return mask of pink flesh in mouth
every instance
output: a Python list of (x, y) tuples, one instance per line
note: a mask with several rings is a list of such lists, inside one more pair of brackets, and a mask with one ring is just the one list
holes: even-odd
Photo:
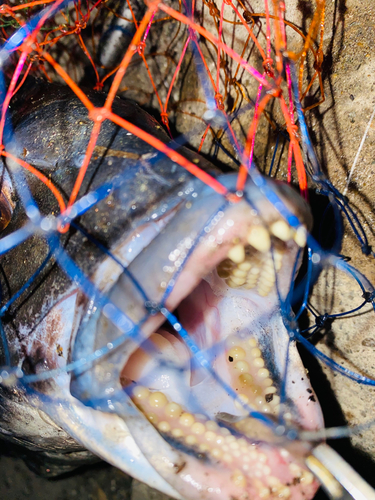
[[(311, 499), (319, 486), (303, 464), (304, 454), (309, 452), (303, 446), (293, 455), (276, 442), (275, 436), (254, 418), (249, 418), (246, 409), (232, 398), (212, 376), (191, 361), (191, 354), (181, 338), (168, 326), (163, 325), (161, 313), (146, 322), (144, 331), (152, 332), (148, 346), (134, 351), (124, 366), (121, 376), (123, 386), (132, 391), (132, 399), (166, 441), (178, 443), (191, 451), (186, 457), (187, 465), (180, 475), (184, 482), (193, 484), (196, 491), (204, 490), (205, 494), (185, 495), (189, 498), (244, 499)], [(236, 240), (245, 245), (249, 222), (247, 218), (247, 224), (236, 226), (227, 241), (213, 252), (199, 245), (179, 276), (165, 306), (170, 310), (176, 310), (179, 320), (194, 341), (210, 360), (210, 365), (225, 383), (233, 389), (242, 401), (251, 407), (276, 419), (282, 409), (278, 392), (279, 381), (274, 381), (263, 357), (262, 346), (266, 334), (271, 337), (266, 343), (272, 344), (272, 329), (265, 322), (273, 323), (283, 329), (281, 337), (287, 338), (287, 332), (282, 324), (275, 287), (258, 283), (257, 290), (228, 286), (228, 282), (218, 276), (217, 266), (225, 260), (236, 230), (242, 228)], [(290, 358), (295, 375), (287, 384), (294, 384), (293, 402), (298, 414), (298, 426), (308, 429), (318, 429), (322, 424), (319, 405), (309, 400), (311, 389), (302, 365), (295, 352)], [(289, 283), (297, 248), (292, 240), (285, 243), (285, 252), (288, 263), (279, 272), (280, 283)], [(231, 423), (230, 430), (218, 426), (214, 420), (219, 414), (225, 414), (239, 418), (239, 422)], [(166, 369), (166, 363), (180, 366), (180, 370)], [(264, 263), (259, 276), (266, 275)], [(207, 261), (213, 271), (207, 271)]]
[[(128, 380), (136, 381), (134, 401), (161, 433), (186, 445), (199, 453), (205, 453), (217, 468), (218, 475), (222, 467), (230, 471), (230, 479), (235, 489), (248, 494), (253, 498), (283, 498), (296, 500), (313, 497), (318, 487), (310, 472), (305, 469), (302, 461), (296, 459), (284, 449), (272, 444), (272, 435), (270, 444), (254, 444), (251, 432), (255, 420), (246, 418), (246, 411), (222, 390), (218, 390), (218, 385), (203, 369), (191, 367), (189, 350), (177, 335), (162, 327), (150, 337), (159, 356), (140, 349), (134, 352), (121, 374)], [(200, 348), (208, 353), (213, 346), (218, 347), (212, 351), (212, 368), (238, 393), (249, 398), (248, 404), (257, 410), (276, 416), (280, 410), (277, 392), (270, 375), (264, 372), (266, 368), (256, 339), (249, 330), (246, 335), (236, 335), (242, 322), (241, 313), (257, 306), (251, 300), (245, 298), (235, 290), (229, 290), (229, 299), (216, 290), (216, 295), (206, 280), (202, 280), (196, 289), (183, 300), (177, 309), (179, 320)], [(221, 429), (214, 424), (216, 413), (229, 413), (243, 418), (242, 423), (234, 431), (243, 432), (249, 438), (240, 438), (226, 429)], [(184, 368), (177, 377), (175, 373), (166, 374), (164, 369), (160, 367), (160, 360), (175, 362), (177, 358)], [(311, 426), (311, 417), (304, 427), (315, 428), (320, 425), (320, 414), (318, 410)], [(232, 329), (222, 314), (222, 310), (232, 309)], [(194, 482), (206, 481), (205, 475), (198, 471), (194, 475)], [(222, 281), (213, 270), (208, 280), (216, 284)], [(240, 377), (247, 374), (251, 376), (250, 382), (241, 382)], [(266, 443), (269, 436), (263, 429), (259, 433)], [(221, 292), (228, 289), (223, 282)], [(222, 484), (219, 489), (224, 492), (226, 487)], [(148, 388), (142, 394), (141, 386)], [(208, 418), (202, 418), (203, 411)], [(246, 301), (249, 307), (243, 308)], [(201, 463), (198, 467), (207, 467)]]

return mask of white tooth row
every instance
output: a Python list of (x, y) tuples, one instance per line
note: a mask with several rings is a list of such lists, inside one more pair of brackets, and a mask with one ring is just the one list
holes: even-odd
[(290, 227), (286, 221), (283, 220), (279, 220), (271, 224), (270, 229), (271, 233), (276, 237), (285, 242), (289, 241), (293, 238), (296, 244), (302, 248), (305, 247), (307, 240), (307, 231), (305, 226), (301, 225), (296, 230)]
[(314, 478), (313, 474), (305, 469), (301, 468), (298, 464), (294, 463), (290, 463), (289, 465), (289, 469), (295, 479), (298, 479), (298, 482), (303, 484), (308, 485), (312, 484)]
[(253, 289), (258, 285), (258, 292), (260, 296), (267, 296), (271, 291), (274, 286), (275, 280), (275, 269), (277, 273), (281, 269), (283, 254), (284, 252), (276, 248), (271, 251), (271, 234), (283, 242), (286, 242), (293, 238), (296, 243), (301, 247), (305, 246), (307, 234), (305, 226), (301, 226), (295, 230), (290, 227), (285, 220), (279, 220), (271, 224), (270, 231), (262, 225), (253, 225), (248, 231), (247, 242), (252, 246), (246, 248), (241, 244), (234, 245), (228, 252), (228, 258), (218, 266), (218, 275), (225, 280), (229, 287), (233, 288), (242, 287), (245, 289)]
[(277, 415), (280, 409), (280, 398), (276, 393), (277, 391), (270, 376), (269, 370), (265, 368), (265, 363), (262, 357), (262, 353), (258, 346), (257, 341), (253, 338), (242, 340), (234, 335), (226, 339), (227, 346), (226, 357), (231, 378), (231, 385), (238, 393), (238, 399), (234, 403), (237, 409), (242, 409), (244, 405), (256, 406), (258, 410), (267, 413), (273, 413)]
[(283, 253), (275, 249), (272, 253), (268, 251), (262, 254), (257, 253), (252, 255), (245, 255), (244, 260), (239, 263), (234, 263), (233, 260), (227, 259), (220, 264), (217, 270), (220, 277), (226, 280), (226, 283), (232, 288), (242, 287), (245, 289), (254, 289), (258, 284), (258, 292), (261, 296), (265, 296), (269, 294), (273, 287), (275, 282), (275, 269), (277, 273), (281, 269)]
[[(238, 488), (246, 489), (249, 478), (258, 492), (261, 499), (276, 496), (282, 499), (288, 499), (291, 495), (290, 488), (282, 483), (277, 477), (271, 475), (272, 471), (272, 466), (267, 455), (248, 441), (243, 437), (238, 437), (225, 428), (220, 428), (217, 423), (211, 420), (202, 420), (202, 416), (195, 415), (187, 412), (179, 404), (169, 401), (166, 395), (161, 392), (152, 392), (146, 387), (137, 385), (133, 389), (132, 399), (150, 421), (159, 431), (194, 447), (203, 453), (207, 453), (214, 460), (218, 460), (232, 469), (231, 480)], [(290, 468), (292, 475), (302, 477), (303, 473), (308, 473), (295, 464), (290, 465), (295, 465), (295, 469)], [(232, 354), (240, 354), (239, 349)]]
[[(133, 389), (132, 399), (150, 421), (159, 431), (194, 447), (203, 453), (207, 453), (214, 460), (218, 460), (232, 469), (231, 481), (239, 488), (246, 489), (249, 478), (254, 485), (260, 498), (277, 497), (281, 499), (288, 499), (291, 495), (291, 490), (276, 477), (272, 475), (272, 465), (266, 453), (251, 444), (243, 437), (238, 437), (225, 428), (220, 428), (216, 422), (204, 420), (201, 416), (186, 412), (183, 407), (175, 402), (171, 402), (163, 392), (151, 392), (148, 388), (136, 385)], [(308, 484), (310, 480), (309, 472), (302, 469), (296, 464), (290, 463), (290, 473)], [(249, 342), (255, 354), (258, 354), (255, 342)], [(241, 351), (238, 349), (232, 352), (237, 357), (241, 357)], [(241, 427), (237, 428), (241, 433)]]

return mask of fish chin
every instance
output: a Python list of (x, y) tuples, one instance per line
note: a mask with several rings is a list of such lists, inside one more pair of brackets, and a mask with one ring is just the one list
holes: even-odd
[[(295, 345), (288, 335), (280, 309), (280, 301), (284, 300), (289, 290), (299, 249), (305, 244), (304, 235), (309, 222), (308, 211), (291, 189), (281, 186), (274, 188), (302, 223), (298, 233), (281, 218), (270, 202), (261, 197), (253, 185), (249, 185), (245, 193), (251, 204), (244, 201), (221, 208), (218, 197), (200, 196), (193, 203), (187, 201), (117, 278), (107, 292), (111, 302), (141, 328), (124, 337), (120, 347), (91, 368), (73, 376), (71, 384), (72, 395), (100, 412), (112, 412), (121, 418), (147, 461), (183, 498), (242, 498), (313, 498), (318, 485), (303, 464), (310, 447), (297, 441), (290, 442), (281, 430), (317, 429), (323, 425), (322, 416)], [(112, 345), (122, 335), (105, 314), (92, 308), (88, 319), (78, 335), (75, 347), (76, 360), (103, 345)]]

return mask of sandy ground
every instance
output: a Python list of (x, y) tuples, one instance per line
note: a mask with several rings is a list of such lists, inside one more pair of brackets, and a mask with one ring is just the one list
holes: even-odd
[[(171, 498), (131, 478), (119, 470), (103, 462), (98, 463), (93, 466), (81, 468), (72, 473), (56, 479), (47, 479), (39, 477), (26, 466), (22, 459), (2, 454), (5, 450), (0, 448), (0, 500), (172, 500)], [(343, 441), (334, 445), (337, 449), (367, 480), (375, 488), (375, 479), (373, 473), (373, 464), (368, 458), (352, 448), (348, 442)], [(327, 496), (320, 490), (314, 500), (327, 500)]]
[(83, 467), (70, 474), (65, 475), (57, 479), (46, 479), (37, 475), (26, 466), (22, 459), (5, 455), (0, 455), (0, 499), (5, 500), (147, 500), (170, 500), (168, 497), (133, 479), (121, 471), (103, 462), (98, 463), (89, 467)]

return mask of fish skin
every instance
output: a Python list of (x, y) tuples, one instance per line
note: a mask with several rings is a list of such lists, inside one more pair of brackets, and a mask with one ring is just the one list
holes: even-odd
[[(87, 232), (109, 248), (115, 247), (120, 240), (144, 225), (166, 200), (168, 209), (177, 208), (181, 200), (177, 193), (189, 185), (200, 191), (203, 185), (182, 168), (163, 158), (155, 164), (150, 164), (150, 155), (154, 154), (153, 148), (106, 121), (97, 146), (97, 157), (91, 162), (80, 195), (101, 185), (125, 171), (127, 189), (112, 194), (110, 206), (107, 199), (97, 205), (98, 211), (90, 210), (80, 218), (79, 223)], [(61, 348), (66, 361), (72, 359), (70, 351), (82, 312), (87, 305), (85, 297), (52, 259), (24, 296), (14, 303), (4, 324), (12, 349), (12, 364), (21, 366), (25, 374), (31, 374), (59, 367), (60, 350), (56, 348), (61, 330), (68, 329)], [(54, 86), (39, 90), (35, 97), (19, 96), (20, 112), (16, 101), (12, 104), (16, 141), (23, 146), (18, 155), (47, 174), (51, 174), (54, 183), (67, 193), (71, 191), (88, 142), (92, 124), (87, 118), (87, 111), (68, 90)], [(15, 401), (18, 397), (18, 405), (30, 406), (30, 412), (23, 415), (15, 439), (30, 447), (30, 441), (36, 440), (31, 446), (47, 454), (51, 448), (64, 450), (71, 438), (58, 430), (49, 441), (38, 438), (37, 433), (22, 436), (22, 424), (27, 429), (27, 418), (34, 417), (34, 430), (40, 423), (35, 414), (45, 411), (62, 428), (64, 416), (50, 410), (48, 398), (38, 400), (26, 390), (16, 389), (12, 391), (5, 389), (2, 395), (6, 413), (16, 416)], [(36, 271), (48, 252), (48, 246), (43, 237), (36, 235), (7, 253), (3, 262), (4, 275), (9, 278), (5, 302), (22, 286), (26, 279)], [(88, 276), (92, 276), (105, 258), (102, 251), (79, 231), (73, 230), (61, 239), (66, 252)], [(156, 122), (132, 103), (115, 100), (114, 112), (156, 134), (165, 142), (170, 142)], [(27, 175), (28, 184), (43, 214), (58, 212), (58, 206), (50, 191), (31, 176)], [(9, 234), (23, 225), (27, 219), (18, 199), (12, 222), (3, 234)], [(59, 402), (59, 388), (55, 380), (35, 383), (34, 388), (47, 395), (56, 394)], [(100, 94), (89, 95), (96, 106), (100, 106), (105, 98)], [(205, 170), (214, 171), (212, 165), (195, 155)], [(24, 262), (25, 266), (14, 267), (14, 262)], [(194, 157), (194, 153), (184, 150), (185, 156)], [(39, 335), (48, 328), (48, 337)], [(142, 151), (141, 166), (137, 156)], [(49, 150), (42, 153), (40, 144)], [(78, 432), (76, 439), (84, 443)], [(36, 258), (32, 260), (27, 256), (35, 254)], [(27, 105), (31, 105), (32, 111), (27, 111)], [(20, 114), (27, 118), (20, 121)], [(172, 496), (180, 497), (175, 491)]]
[[(178, 192), (190, 183), (196, 184), (197, 180), (183, 168), (162, 155), (154, 165), (149, 162), (156, 152), (152, 147), (110, 122), (105, 121), (91, 162), (78, 197), (123, 174), (128, 189), (110, 195), (112, 203), (108, 205), (108, 198), (97, 205), (98, 211), (88, 211), (79, 220), (80, 226), (109, 248), (117, 243), (121, 234), (123, 238), (150, 220), (151, 213), (158, 212), (163, 204), (168, 209), (181, 202)], [(15, 138), (20, 147), (15, 153), (49, 177), (66, 194), (72, 190), (91, 133), (92, 123), (87, 116), (87, 110), (68, 88), (31, 79), (12, 100), (10, 108)], [(11, 366), (21, 366), (26, 375), (51, 367), (51, 358), (56, 357), (56, 340), (52, 333), (48, 343), (30, 351), (26, 346), (33, 331), (51, 309), (71, 288), (71, 281), (52, 258), (39, 276), (21, 298), (14, 302), (2, 320), (11, 350)], [(62, 439), (68, 452), (83, 449), (61, 429), (50, 438), (46, 435), (44, 441), (36, 444), (38, 429), (46, 426), (38, 412), (29, 406), (26, 394), (20, 389), (8, 389), (1, 386), (2, 416), (2, 434), (5, 438), (40, 451), (49, 452), (60, 445), (55, 443)], [(0, 257), (2, 269), (1, 283), (3, 292), (2, 305), (8, 301), (38, 269), (48, 254), (49, 248), (45, 238), (35, 235)], [(103, 252), (75, 229), (60, 240), (66, 251), (86, 274), (92, 274), (104, 258)], [(121, 99), (115, 99), (113, 111), (166, 143), (171, 141), (159, 124), (135, 103)], [(27, 171), (26, 180), (42, 214), (59, 213), (59, 207), (50, 190)], [(12, 201), (15, 205), (10, 225), (1, 233), (5, 237), (23, 226), (28, 220), (15, 188)], [(198, 158), (200, 168), (213, 171), (214, 167), (207, 161), (182, 147), (181, 152), (192, 160)], [(89, 97), (96, 106), (104, 104), (105, 94), (88, 91)], [(35, 421), (35, 430), (28, 435), (27, 422), (30, 418)], [(13, 438), (9, 437), (17, 415), (22, 428), (16, 427)], [(46, 389), (50, 382), (37, 384), (38, 389)], [(0, 366), (5, 364), (0, 350)], [(64, 358), (69, 359), (70, 352), (64, 352)], [(26, 414), (21, 408), (25, 404), (28, 408)], [(76, 456), (78, 464), (83, 460)]]
[[(182, 199), (176, 195), (184, 186), (197, 180), (184, 169), (162, 155), (154, 165), (150, 163), (150, 156), (155, 154), (155, 149), (107, 120), (105, 121), (97, 144), (98, 152), (90, 163), (79, 196), (113, 180), (123, 172), (127, 188), (111, 194), (112, 204), (107, 204), (108, 199), (97, 204), (98, 212), (91, 210), (80, 217), (79, 225), (110, 249), (118, 242), (120, 233), (124, 237), (149, 220), (151, 215), (164, 203), (169, 209)], [(90, 137), (92, 123), (87, 117), (87, 110), (68, 88), (45, 84), (36, 88), (27, 89), (11, 104), (12, 117), (25, 116), (24, 120), (14, 119), (14, 131), (17, 142), (22, 145), (19, 157), (38, 168), (47, 176), (51, 175), (54, 182), (65, 194), (71, 192)], [(5, 275), (11, 275), (11, 285), (5, 300), (9, 299), (25, 282), (25, 269), (14, 268), (13, 262), (23, 262), (25, 252), (32, 248), (36, 258), (32, 262), (27, 259), (27, 274), (31, 276), (38, 268), (48, 253), (48, 246), (42, 238), (34, 237), (2, 256)], [(53, 289), (51, 299), (55, 300), (69, 287), (70, 280), (52, 264), (54, 270), (43, 291), (37, 292), (42, 287), (32, 286), (29, 295), (33, 295), (33, 300), (19, 307), (17, 301), (13, 306), (18, 312), (12, 319), (15, 329), (26, 323), (32, 330), (45, 301), (45, 290)], [(87, 275), (93, 271), (92, 261), (97, 265), (103, 258), (103, 252), (76, 230), (61, 239), (67, 252)], [(152, 117), (133, 102), (116, 99), (112, 110), (167, 143), (171, 140)], [(52, 192), (31, 174), (27, 173), (26, 180), (43, 215), (60, 212)], [(2, 234), (7, 235), (23, 226), (27, 219), (19, 199), (16, 199), (17, 206), (10, 225)], [(199, 166), (204, 169), (215, 169), (207, 161), (185, 148), (181, 148), (185, 156), (199, 159)], [(104, 93), (89, 93), (89, 97), (98, 106), (104, 103)], [(113, 152), (126, 152), (140, 155), (138, 159), (115, 156)], [(110, 154), (101, 154), (109, 148)], [(90, 262), (86, 255), (92, 257)]]

